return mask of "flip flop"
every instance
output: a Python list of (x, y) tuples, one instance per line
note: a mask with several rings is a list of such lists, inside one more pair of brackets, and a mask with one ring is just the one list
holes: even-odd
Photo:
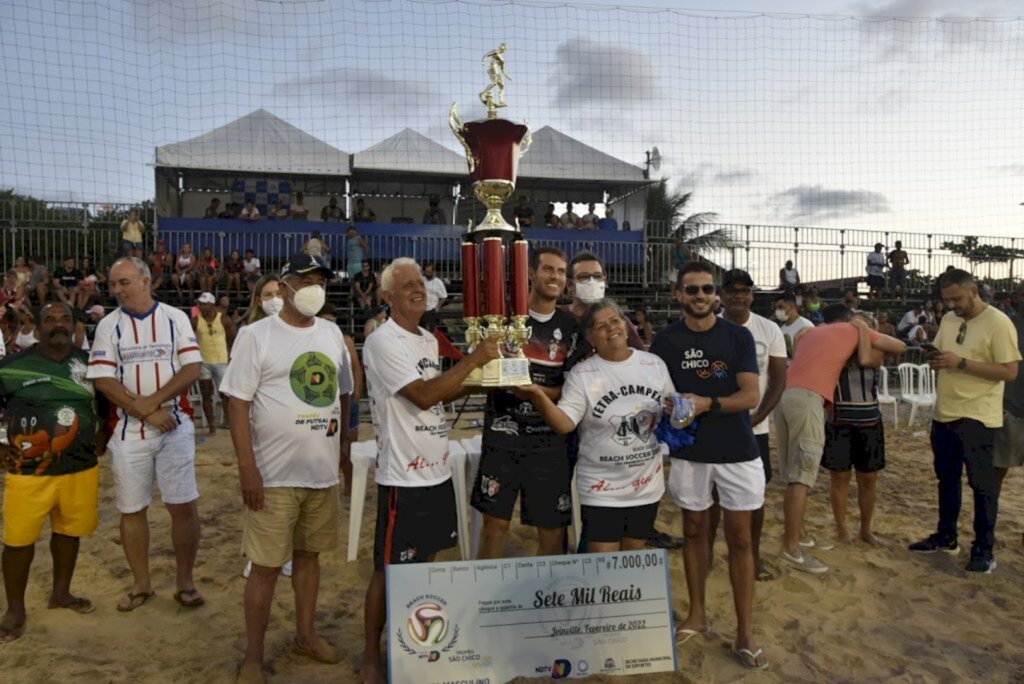
[(128, 599), (128, 604), (119, 603), (116, 609), (120, 612), (131, 612), (145, 604), (147, 601), (155, 595), (155, 591), (151, 591), (149, 592), (145, 592), (133, 593), (129, 592), (126, 596)]
[(763, 670), (768, 668), (769, 664), (767, 660), (759, 665), (757, 661), (758, 658), (764, 656), (763, 649), (759, 648), (754, 651), (745, 648), (737, 649), (734, 645), (732, 652), (743, 666), (752, 670)]
[(707, 637), (710, 633), (710, 627), (704, 630), (694, 630), (686, 628), (677, 628), (675, 635), (675, 642), (678, 646), (684, 644), (695, 636), (700, 635)]
[[(191, 589), (177, 591), (173, 597), (176, 602), (183, 607), (188, 608), (196, 608), (204, 605), (205, 600), (194, 587)], [(186, 600), (186, 597), (197, 597), (190, 600)]]
[(49, 605), (47, 609), (68, 609), (81, 614), (87, 614), (92, 612), (97, 608), (90, 600), (79, 597), (74, 597), (72, 600), (64, 604), (58, 605)]

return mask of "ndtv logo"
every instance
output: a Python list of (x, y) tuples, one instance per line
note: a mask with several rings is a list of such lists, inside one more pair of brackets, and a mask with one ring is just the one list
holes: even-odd
[(569, 676), (572, 670), (572, 666), (571, 662), (565, 659), (556, 659), (551, 669), (551, 679), (563, 679)]

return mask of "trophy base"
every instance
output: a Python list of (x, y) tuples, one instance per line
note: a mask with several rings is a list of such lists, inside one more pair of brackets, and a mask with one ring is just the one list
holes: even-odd
[(464, 382), (464, 386), (477, 386), (489, 388), (524, 386), (532, 383), (529, 367), (529, 359), (512, 357), (491, 360), (481, 368), (473, 371)]

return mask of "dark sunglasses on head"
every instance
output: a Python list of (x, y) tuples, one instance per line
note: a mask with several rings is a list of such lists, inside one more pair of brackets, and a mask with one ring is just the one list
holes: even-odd
[(963, 344), (966, 335), (967, 329), (967, 324), (965, 320), (959, 327), (958, 334), (956, 338), (956, 344)]
[(701, 286), (695, 285), (688, 285), (684, 287), (684, 293), (690, 296), (694, 296), (701, 292), (708, 295), (715, 294), (716, 290), (716, 286), (712, 284), (706, 284)]

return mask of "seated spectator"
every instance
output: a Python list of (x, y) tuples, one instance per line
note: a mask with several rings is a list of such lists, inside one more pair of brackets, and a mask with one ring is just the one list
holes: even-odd
[(342, 208), (338, 206), (337, 196), (332, 196), (329, 200), (328, 205), (322, 208), (320, 216), (321, 221), (326, 222), (347, 222), (347, 219)]
[(910, 345), (919, 346), (928, 342), (930, 338), (926, 329), (926, 317), (922, 314), (918, 319), (917, 323), (910, 329), (907, 335), (907, 340)]
[(259, 211), (252, 200), (246, 200), (244, 208), (240, 213), (239, 218), (246, 221), (256, 221), (260, 220), (261, 216)]
[(544, 216), (544, 226), (550, 228), (558, 228), (562, 227), (559, 217), (555, 212), (555, 204), (548, 204), (548, 210)]
[(436, 196), (430, 196), (428, 207), (424, 213), (422, 223), (428, 225), (447, 225), (448, 221), (445, 212), (439, 206), (439, 198)]
[(100, 320), (106, 316), (106, 310), (101, 304), (95, 304), (85, 310), (86, 322), (93, 325), (98, 324)]
[(128, 218), (121, 222), (122, 248), (123, 256), (134, 256), (142, 259), (143, 247), (143, 235), (145, 228), (144, 224), (138, 219), (137, 211), (133, 209), (129, 212)]
[(76, 266), (74, 257), (66, 255), (62, 264), (51, 273), (51, 281), (53, 292), (60, 302), (71, 305), (74, 309), (74, 300), (77, 292), (77, 288), (84, 276)]
[(112, 266), (119, 257), (116, 244), (112, 242), (108, 242), (105, 246), (105, 250), (98, 265), (98, 273), (102, 276), (99, 282), (106, 283), (109, 279), (109, 273)]
[(846, 289), (841, 301), (850, 311), (858, 312), (862, 310), (861, 302), (855, 290), (851, 289)]
[(614, 216), (614, 210), (610, 207), (605, 208), (605, 216), (603, 219), (599, 219), (597, 223), (599, 229), (617, 231), (619, 227), (617, 220)]
[(84, 310), (101, 302), (101, 295), (99, 290), (98, 279), (95, 274), (91, 274), (84, 277), (77, 287), (73, 302), (73, 309), (77, 311)]
[(309, 211), (304, 204), (304, 196), (302, 192), (297, 192), (295, 195), (295, 200), (291, 207), (291, 216), (292, 220), (308, 220)]
[(803, 305), (804, 315), (816, 325), (821, 325), (824, 321), (822, 311), (822, 303), (816, 286), (811, 286), (807, 291), (803, 298)]
[(931, 300), (926, 300), (921, 308), (919, 306), (921, 313), (927, 318), (926, 323), (932, 325), (936, 325), (941, 318), (941, 313), (937, 316), (935, 303)]
[(779, 289), (786, 291), (791, 291), (799, 284), (800, 280), (799, 274), (797, 270), (794, 266), (792, 260), (787, 260), (784, 266), (779, 273)]
[(374, 222), (376, 217), (372, 209), (366, 206), (363, 197), (356, 200), (355, 222)]
[(165, 244), (163, 240), (156, 241), (156, 250), (148, 256), (146, 260), (150, 269), (151, 275), (151, 281), (150, 288), (151, 294), (157, 292), (167, 281), (170, 274), (165, 269), (166, 263), (165, 259), (166, 255)]
[(560, 223), (562, 227), (579, 229), (582, 225), (582, 220), (578, 215), (573, 212), (573, 203), (566, 203), (566, 212), (562, 214), (560, 218)]
[(194, 295), (196, 258), (189, 243), (182, 244), (180, 253), (175, 262), (174, 271), (171, 277), (171, 281), (175, 288), (179, 301), (182, 297), (182, 286), (188, 286), (188, 301), (194, 301)]
[(5, 275), (2, 287), (0, 290), (0, 306), (10, 309), (16, 309), (23, 305), (26, 301), (25, 287), (19, 281), (17, 272), (12, 268)]
[(251, 292), (255, 284), (262, 276), (260, 259), (256, 258), (253, 249), (246, 249), (244, 254), (243, 267), (244, 278), (246, 283), (247, 289)]
[(207, 219), (218, 218), (220, 214), (220, 199), (216, 197), (212, 198), (209, 206), (205, 209), (203, 218)]
[(244, 264), (237, 249), (233, 249), (230, 253), (228, 258), (224, 263), (225, 281), (225, 291), (229, 296), (233, 285), (236, 287), (236, 297), (242, 298), (242, 282), (244, 270)]
[(289, 213), (284, 204), (284, 199), (278, 198), (272, 208), (268, 210), (268, 218), (272, 220), (284, 220), (289, 217)]
[(534, 212), (528, 203), (527, 197), (524, 195), (519, 197), (519, 204), (513, 210), (513, 217), (518, 220), (518, 227), (523, 228), (532, 227), (533, 222)]
[(596, 229), (597, 225), (598, 217), (595, 212), (595, 204), (591, 202), (588, 206), (588, 212), (581, 217), (579, 227), (583, 229)]
[(17, 310), (17, 325), (13, 337), (12, 344), (7, 347), (8, 353), (20, 351), (27, 349), (35, 345), (38, 341), (35, 328), (36, 326), (35, 317), (29, 306), (24, 306)]
[(207, 292), (216, 293), (220, 272), (218, 261), (214, 256), (211, 248), (204, 247), (198, 260), (197, 260), (195, 268), (198, 279), (198, 285), (201, 292)]
[(30, 296), (34, 294), (40, 306), (46, 302), (48, 298), (48, 287), (49, 279), (47, 270), (39, 256), (30, 256), (27, 260), (27, 266), (30, 270), (31, 275), (28, 282), (27, 289)]
[(359, 307), (364, 310), (368, 309), (373, 306), (374, 299), (377, 291), (377, 279), (371, 268), (369, 260), (362, 260), (360, 271), (351, 278), (352, 286), (352, 293)]
[(370, 314), (365, 324), (363, 333), (364, 337), (364, 341), (373, 332), (387, 321), (388, 316), (387, 311), (387, 307), (383, 306), (378, 306), (370, 310)]
[(644, 344), (645, 348), (649, 348), (653, 339), (654, 334), (652, 325), (648, 318), (647, 309), (642, 306), (638, 306), (634, 313), (634, 322), (638, 333), (641, 339)]
[(220, 213), (219, 218), (224, 219), (235, 219), (238, 213), (236, 210), (236, 203), (232, 201), (225, 204), (224, 210)]
[(622, 224), (622, 230), (625, 231), (631, 231), (632, 229), (629, 221), (625, 220)]
[(891, 324), (888, 312), (880, 312), (878, 318), (878, 332), (893, 337), (899, 337), (895, 327)]
[(330, 252), (331, 248), (322, 239), (322, 234), (318, 231), (311, 231), (310, 236), (303, 244), (300, 251), (316, 258), (323, 258), (324, 254)]
[(917, 321), (920, 316), (925, 315), (923, 310), (920, 304), (915, 304), (913, 308), (904, 315), (896, 327), (899, 336), (906, 336), (912, 328), (917, 325)]
[(16, 258), (15, 265), (13, 269), (16, 274), (18, 280), (18, 284), (26, 289), (26, 297), (29, 282), (30, 282), (32, 274), (32, 270), (28, 265), (27, 259), (22, 256)]

